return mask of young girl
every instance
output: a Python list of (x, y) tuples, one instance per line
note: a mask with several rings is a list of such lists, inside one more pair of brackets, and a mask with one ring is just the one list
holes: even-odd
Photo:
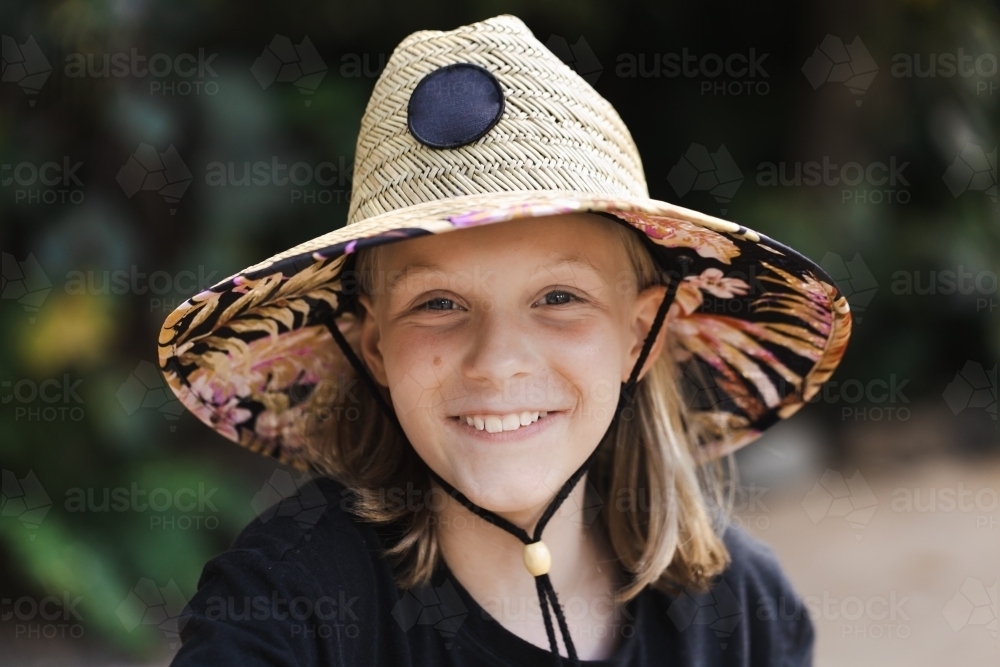
[(607, 102), (542, 46), (516, 17), (503, 16), (448, 32), (416, 32), (397, 47), (372, 93), (359, 136), (348, 225), (273, 257), (190, 299), (166, 320), (160, 338), (160, 362), (169, 384), (189, 409), (229, 439), (315, 474), (298, 479), (278, 474), (271, 480), (275, 503), (244, 530), (229, 550), (208, 562), (180, 625), (184, 643), (173, 665), (811, 665), (814, 632), (809, 617), (770, 550), (727, 521), (724, 458), (800, 408), (832, 373), (845, 349), (851, 323), (846, 301), (823, 271), (800, 254), (744, 227), (647, 198), (639, 156), (623, 123)]

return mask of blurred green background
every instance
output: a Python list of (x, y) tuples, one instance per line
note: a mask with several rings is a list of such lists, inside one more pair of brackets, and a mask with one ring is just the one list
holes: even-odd
[[(810, 427), (813, 457), (839, 469), (853, 465), (872, 477), (937, 455), (989, 462), (998, 454), (996, 366), (1000, 353), (1000, 219), (996, 202), (1000, 17), (995, 3), (922, 0), (869, 3), (696, 3), (632, 1), (236, 3), (147, 0), (35, 2), (12, 0), (0, 4), (4, 72), (0, 92), (0, 244), (3, 255), (0, 446), (4, 506), (0, 518), (1, 652), (31, 665), (45, 655), (99, 655), (101, 661), (162, 659), (172, 648), (169, 621), (178, 597), (193, 594), (204, 561), (225, 548), (261, 507), (258, 495), (280, 467), (225, 441), (181, 409), (155, 370), (155, 339), (164, 317), (185, 298), (268, 256), (345, 223), (354, 146), (362, 111), (382, 65), (398, 41), (415, 30), (452, 28), (502, 13), (514, 13), (617, 108), (640, 147), (651, 196), (738, 221), (802, 251), (828, 270), (851, 300), (856, 329), (833, 389), (795, 418)], [(246, 163), (266, 163), (264, 185), (244, 179)], [(43, 619), (36, 606), (51, 595), (58, 619)], [(810, 162), (820, 167), (819, 183), (809, 184)]]

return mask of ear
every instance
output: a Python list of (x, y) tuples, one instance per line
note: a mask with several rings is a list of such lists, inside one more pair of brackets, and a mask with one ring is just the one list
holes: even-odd
[(361, 323), (360, 344), (361, 357), (375, 381), (381, 385), (387, 387), (388, 383), (384, 360), (381, 349), (381, 337), (374, 307), (368, 294), (363, 293), (358, 296), (359, 303), (364, 307)]
[[(638, 359), (647, 335), (651, 329), (658, 310), (666, 294), (666, 286), (660, 285), (652, 285), (637, 294), (632, 316), (631, 327), (634, 334), (633, 343), (627, 357), (627, 365), (623, 372), (622, 383), (626, 383)], [(641, 380), (658, 359), (664, 348), (667, 332), (667, 319), (665, 319), (655, 340), (638, 375), (637, 380)]]

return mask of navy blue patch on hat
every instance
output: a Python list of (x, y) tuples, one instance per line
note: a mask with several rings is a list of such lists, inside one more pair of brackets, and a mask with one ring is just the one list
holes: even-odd
[(424, 76), (414, 89), (408, 104), (408, 129), (420, 143), (433, 148), (454, 148), (471, 143), (485, 135), (499, 120), (504, 110), (504, 96), (499, 82), (487, 69), (471, 63), (458, 63), (442, 67)]

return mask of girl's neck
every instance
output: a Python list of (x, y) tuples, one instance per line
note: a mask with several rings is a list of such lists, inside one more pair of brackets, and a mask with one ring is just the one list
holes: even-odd
[[(617, 644), (618, 614), (609, 613), (614, 609), (614, 593), (623, 583), (620, 569), (611, 549), (590, 525), (593, 515), (585, 511), (586, 482), (581, 480), (549, 521), (542, 536), (552, 555), (550, 577), (566, 615), (576, 650), (581, 660), (609, 658)], [(450, 570), (468, 592), (489, 614), (509, 631), (535, 645), (549, 650), (549, 642), (541, 616), (535, 583), (522, 560), (523, 545), (517, 537), (475, 515), (450, 498), (437, 517), (438, 539), (442, 554)], [(548, 505), (544, 505), (517, 513), (502, 513), (503, 517), (533, 534), (535, 524)], [(557, 631), (559, 645), (565, 656), (565, 650)]]

